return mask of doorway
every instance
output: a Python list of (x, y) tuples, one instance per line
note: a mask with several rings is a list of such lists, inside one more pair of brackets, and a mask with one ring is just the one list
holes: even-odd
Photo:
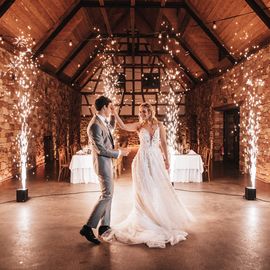
[(239, 108), (232, 108), (234, 109), (225, 110), (224, 113), (224, 134), (223, 138), (224, 152), (224, 161), (229, 164), (238, 169), (239, 167), (239, 138), (240, 130), (239, 126), (240, 120)]

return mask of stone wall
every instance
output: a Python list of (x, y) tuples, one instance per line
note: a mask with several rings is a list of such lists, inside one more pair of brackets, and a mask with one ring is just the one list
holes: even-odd
[(240, 170), (247, 173), (247, 157), (244, 150), (246, 144), (245, 139), (247, 136), (244, 126), (244, 120), (248, 109), (246, 105), (247, 96), (248, 80), (256, 81), (258, 79), (264, 80), (264, 86), (259, 86), (254, 88), (257, 94), (262, 98), (261, 119), (260, 123), (261, 131), (259, 135), (258, 144), (259, 152), (257, 162), (257, 179), (270, 183), (270, 153), (269, 149), (270, 127), (270, 93), (269, 89), (270, 81), (270, 46), (262, 49), (254, 55), (250, 57), (245, 61), (239, 64), (221, 76), (210, 80), (205, 83), (198, 86), (187, 94), (187, 99), (186, 106), (189, 130), (194, 129), (190, 124), (192, 115), (197, 115), (197, 123), (198, 143), (204, 146), (210, 146), (213, 141), (213, 152), (216, 160), (221, 159), (220, 155), (223, 139), (223, 117), (222, 112), (218, 112), (215, 108), (224, 107), (232, 107), (238, 104), (240, 111)]
[[(31, 113), (28, 122), (31, 129), (31, 135), (28, 148), (29, 158), (28, 168), (34, 167), (45, 162), (45, 156), (44, 141), (46, 140), (45, 144), (52, 150), (46, 153), (50, 155), (50, 159), (57, 158), (57, 149), (63, 145), (69, 145), (80, 140), (80, 118), (81, 98), (80, 94), (47, 74), (40, 71), (37, 75), (33, 89), (28, 90), (32, 93), (31, 99), (34, 105), (34, 108)], [(17, 135), (20, 129), (20, 125), (16, 118), (16, 112), (14, 105), (19, 101), (15, 93), (18, 86), (14, 79), (5, 75), (6, 65), (10, 62), (11, 54), (5, 50), (0, 48), (0, 68), (1, 72), (0, 77), (0, 182), (19, 174), (18, 169), (16, 156), (18, 152), (18, 148), (15, 143)]]

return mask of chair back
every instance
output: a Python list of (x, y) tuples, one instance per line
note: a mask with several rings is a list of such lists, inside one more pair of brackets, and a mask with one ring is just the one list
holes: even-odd
[(63, 165), (67, 165), (68, 164), (68, 160), (66, 152), (66, 149), (64, 148), (59, 148), (58, 151), (59, 165), (60, 169)]

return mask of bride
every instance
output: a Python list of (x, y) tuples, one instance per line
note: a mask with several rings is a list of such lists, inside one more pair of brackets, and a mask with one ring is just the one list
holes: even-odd
[(188, 233), (183, 230), (188, 226), (187, 222), (191, 219), (191, 215), (178, 198), (170, 182), (168, 173), (169, 163), (166, 140), (166, 135), (164, 127), (156, 118), (151, 104), (147, 103), (142, 103), (139, 109), (139, 122), (128, 124), (123, 123), (113, 106), (112, 111), (121, 129), (132, 132), (137, 131), (139, 136), (140, 146), (132, 164), (133, 196), (133, 207), (131, 212), (127, 218), (122, 222), (103, 234), (102, 238), (106, 241), (116, 240), (123, 243), (130, 244), (137, 244), (144, 243), (149, 247), (154, 247), (165, 248), (167, 242), (174, 245), (180, 241), (186, 240)]

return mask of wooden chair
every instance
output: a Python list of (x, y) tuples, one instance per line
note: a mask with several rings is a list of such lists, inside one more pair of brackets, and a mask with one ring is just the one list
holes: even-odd
[(64, 180), (66, 178), (66, 174), (69, 174), (69, 164), (67, 156), (66, 150), (65, 148), (61, 148), (59, 149), (58, 150), (59, 165), (59, 169), (58, 180), (59, 182), (62, 176)]
[(204, 173), (207, 174), (207, 177), (209, 183), (211, 180), (211, 158), (212, 160), (211, 150), (208, 148), (204, 148), (202, 155), (202, 157), (204, 165)]

